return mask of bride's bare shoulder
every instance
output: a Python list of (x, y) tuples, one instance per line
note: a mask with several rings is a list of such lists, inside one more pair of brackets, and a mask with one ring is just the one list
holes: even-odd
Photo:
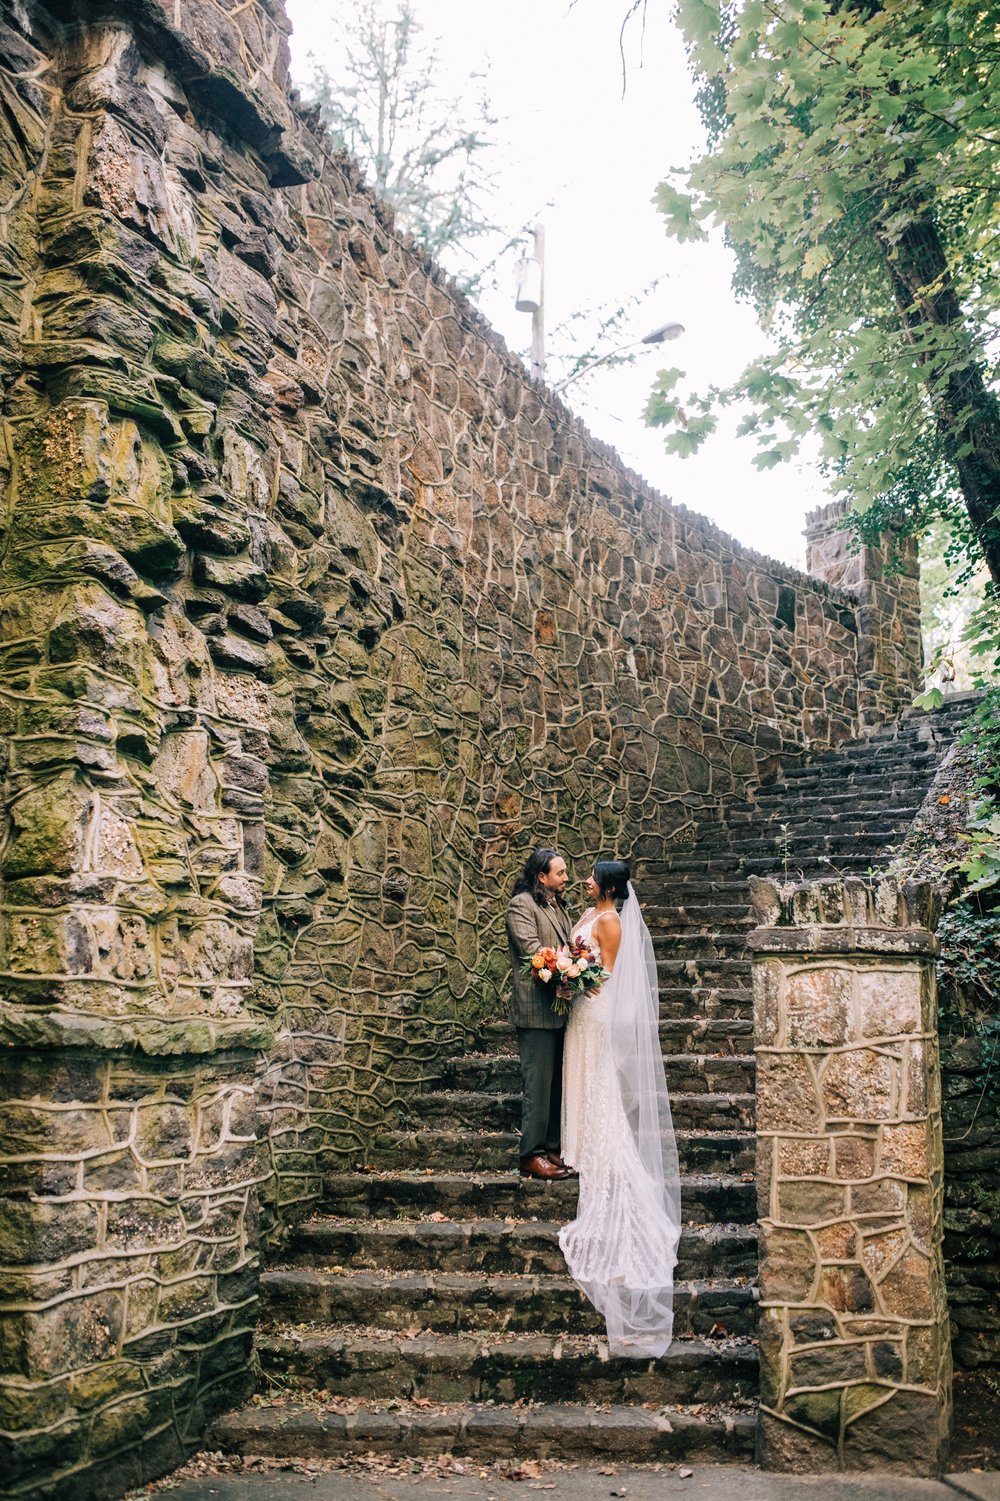
[(618, 912), (612, 909), (599, 915), (594, 924), (594, 928), (606, 933), (621, 933), (621, 920)]

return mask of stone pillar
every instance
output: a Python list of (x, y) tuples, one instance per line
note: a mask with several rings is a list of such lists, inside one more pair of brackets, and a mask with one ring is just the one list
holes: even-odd
[(847, 502), (838, 501), (809, 513), (806, 519), (807, 571), (834, 588), (855, 596), (858, 637), (859, 718), (862, 728), (887, 721), (908, 709), (923, 683), (923, 656), (920, 620), (919, 565), (916, 540), (887, 533), (877, 546), (857, 546), (856, 534), (843, 526), (850, 509)]
[(943, 1167), (935, 978), (935, 901), (929, 885), (882, 880), (873, 887), (858, 879), (821, 881), (789, 889), (756, 879), (751, 881), (757, 927), (751, 935), (757, 1067), (757, 1171), (761, 1236), (761, 1411), (758, 1438), (759, 1459), (766, 1468), (809, 1472), (878, 1469), (926, 1475), (940, 1473), (949, 1436), (951, 1360), (942, 1253)]

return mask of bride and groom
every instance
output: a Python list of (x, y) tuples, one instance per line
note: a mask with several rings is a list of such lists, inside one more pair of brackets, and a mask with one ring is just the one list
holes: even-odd
[[(572, 1278), (606, 1319), (611, 1353), (639, 1357), (662, 1356), (671, 1341), (673, 1278), (680, 1228), (680, 1200), (677, 1156), (659, 1038), (658, 988), (652, 945), (625, 863), (598, 861), (585, 886), (592, 904), (574, 926), (562, 895), (569, 879), (565, 861), (553, 848), (540, 848), (527, 860), (507, 909), (506, 920), (512, 975), (511, 1021), (517, 1032), (523, 1088), (520, 1175), (550, 1181), (580, 1175), (577, 1219), (562, 1227), (558, 1238)], [(526, 971), (523, 963), (541, 948), (566, 946), (573, 937), (584, 940), (611, 977), (573, 1003), (568, 1020), (552, 1007), (552, 991)]]

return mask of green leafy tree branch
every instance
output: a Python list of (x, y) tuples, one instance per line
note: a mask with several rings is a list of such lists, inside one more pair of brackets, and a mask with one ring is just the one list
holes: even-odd
[(664, 429), (669, 452), (697, 453), (729, 405), (743, 408), (740, 431), (756, 444), (756, 466), (767, 470), (816, 442), (831, 486), (852, 501), (854, 526), (863, 539), (889, 529), (920, 536), (943, 526), (948, 560), (964, 584), (985, 564), (990, 581), (963, 634), (985, 696), (976, 718), (977, 794), (970, 822), (966, 876), (976, 889), (1000, 884), (1000, 613), (1000, 412), (997, 359), (1000, 312), (1000, 12), (972, 0), (678, 0), (677, 14), (695, 74), (709, 146), (692, 166), (669, 173), (655, 199), (671, 235), (681, 241), (700, 240), (720, 225), (736, 258), (735, 290), (753, 305), (772, 345), (730, 385), (694, 391), (678, 368), (661, 372), (648, 402), (647, 421)]
[(671, 452), (695, 452), (715, 428), (720, 410), (738, 400), (751, 409), (741, 428), (757, 443), (757, 465), (764, 469), (796, 455), (806, 435), (818, 435), (825, 469), (861, 514), (878, 507), (876, 520), (920, 531), (934, 515), (947, 514), (964, 538), (968, 553), (985, 558), (993, 580), (1000, 580), (1000, 408), (996, 392), (997, 279), (1000, 219), (996, 189), (1000, 147), (1000, 33), (995, 12), (979, 4), (839, 4), (826, 0), (679, 0), (678, 16), (696, 73), (710, 148), (692, 167), (671, 174), (656, 196), (670, 233), (681, 241), (702, 238), (713, 223), (722, 225), (737, 258), (736, 290), (753, 303), (774, 344), (732, 386), (684, 392), (677, 372), (668, 372), (651, 395), (647, 420), (666, 429)]

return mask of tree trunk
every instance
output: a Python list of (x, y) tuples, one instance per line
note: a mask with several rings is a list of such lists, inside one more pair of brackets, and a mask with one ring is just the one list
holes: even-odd
[(928, 388), (945, 448), (954, 465), (969, 517), (994, 581), (1000, 583), (1000, 404), (986, 385), (968, 333), (938, 230), (929, 211), (919, 214), (892, 242), (877, 226), (876, 233), (902, 317), (915, 333), (946, 327), (967, 350), (966, 364), (957, 363), (940, 387), (928, 380)]

